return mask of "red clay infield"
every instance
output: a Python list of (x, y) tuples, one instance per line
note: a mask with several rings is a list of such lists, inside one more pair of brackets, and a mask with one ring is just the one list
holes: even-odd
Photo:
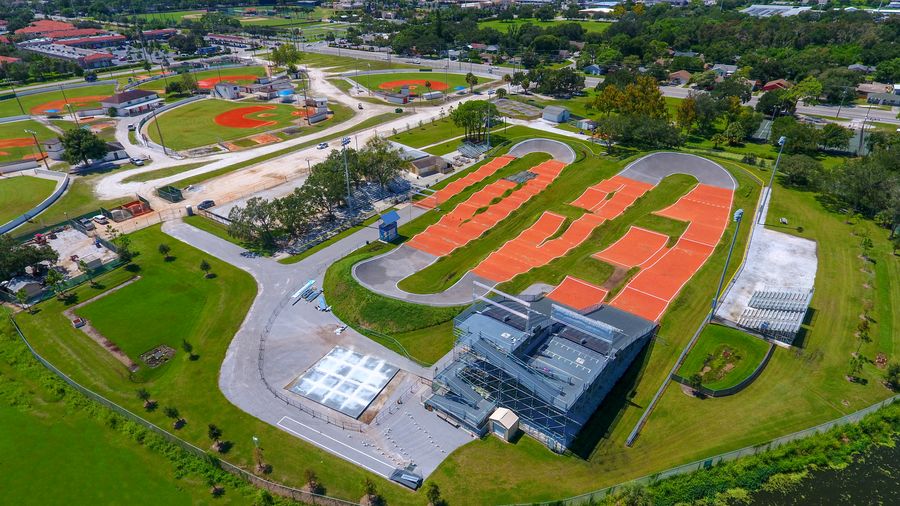
[(419, 79), (414, 79), (410, 80), (398, 80), (381, 83), (378, 87), (381, 89), (388, 90), (402, 87), (403, 86), (408, 86), (410, 90), (414, 90), (420, 87), (424, 88), (426, 82), (430, 82), (432, 91), (442, 91), (447, 89), (448, 85), (444, 82), (431, 80)]
[[(62, 113), (67, 113), (66, 100), (61, 99), (48, 102), (30, 109), (30, 113), (34, 115), (45, 114), (49, 111), (52, 110)], [(98, 103), (103, 99), (107, 98), (109, 96), (85, 96), (83, 97), (74, 97), (68, 99), (68, 104), (72, 105), (72, 106), (90, 103)]]
[(255, 119), (246, 117), (246, 116), (268, 110), (276, 109), (274, 105), (258, 105), (239, 108), (224, 112), (218, 115), (214, 119), (215, 123), (221, 126), (233, 128), (251, 129), (276, 125), (277, 121)]
[(0, 148), (23, 147), (35, 144), (34, 143), (34, 140), (31, 138), (14, 138), (10, 139), (0, 139)]
[(567, 277), (552, 291), (547, 296), (547, 298), (566, 305), (580, 311), (583, 311), (600, 305), (608, 294), (607, 290), (577, 278), (569, 276), (565, 276)]
[(219, 81), (254, 81), (259, 77), (254, 75), (227, 75), (227, 76), (207, 78), (197, 81), (199, 89), (212, 89)]

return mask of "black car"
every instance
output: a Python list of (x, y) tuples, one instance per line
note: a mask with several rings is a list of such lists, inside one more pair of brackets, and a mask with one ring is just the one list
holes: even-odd
[(200, 210), (205, 210), (215, 206), (215, 202), (212, 200), (205, 200), (200, 203), (196, 207)]

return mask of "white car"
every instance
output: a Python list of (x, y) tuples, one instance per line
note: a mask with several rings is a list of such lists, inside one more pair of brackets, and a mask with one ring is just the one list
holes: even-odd
[(324, 143), (320, 143), (317, 145), (317, 149), (321, 150), (323, 149), (327, 149), (328, 147), (328, 143), (322, 142)]
[(101, 214), (102, 215), (97, 215), (92, 218), (94, 222), (95, 222), (101, 225), (105, 225), (109, 223), (107, 217)]
[(414, 64), (421, 64), (421, 61), (418, 59), (416, 59), (411, 62)]

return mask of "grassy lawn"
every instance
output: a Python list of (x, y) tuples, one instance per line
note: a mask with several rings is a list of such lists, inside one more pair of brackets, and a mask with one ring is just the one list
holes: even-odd
[(0, 224), (4, 224), (28, 211), (41, 202), (53, 192), (56, 182), (52, 180), (26, 176), (19, 176), (15, 177), (0, 178)]
[(416, 148), (422, 147), (437, 143), (450, 138), (458, 137), (464, 134), (464, 129), (455, 125), (448, 117), (431, 123), (425, 123), (421, 127), (415, 126), (409, 130), (397, 134), (390, 137), (391, 140)]
[(749, 376), (762, 361), (768, 348), (767, 342), (737, 330), (719, 325), (707, 325), (696, 344), (677, 373), (688, 380), (693, 374), (702, 374), (702, 385), (713, 390), (719, 390), (735, 386)]
[[(132, 375), (103, 349), (71, 325), (61, 312), (66, 306), (54, 298), (38, 305), (36, 315), (20, 314), (17, 321), (38, 351), (76, 380), (161, 426), (172, 427), (160, 408), (146, 414), (135, 394), (137, 388), (146, 388), (161, 407), (175, 406), (188, 423), (177, 435), (203, 448), (208, 447), (207, 424), (214, 423), (223, 430), (225, 439), (235, 444), (225, 458), (248, 469), (253, 467), (253, 436), (257, 436), (273, 469), (270, 479), (299, 486), (304, 484), (303, 469), (314, 469), (330, 495), (354, 501), (361, 497), (364, 475), (374, 478), (390, 504), (407, 504), (418, 502), (415, 496), (400, 487), (392, 485), (289, 434), (243, 412), (229, 402), (218, 388), (219, 369), (231, 339), (239, 327), (256, 294), (256, 285), (250, 275), (164, 234), (155, 226), (131, 234), (133, 249), (141, 253), (135, 260), (141, 279), (113, 294), (85, 306), (83, 310), (100, 313), (99, 305), (115, 303), (108, 312), (91, 316), (93, 324), (101, 325), (109, 338), (137, 350), (145, 343), (173, 341), (178, 352), (171, 361), (149, 373), (144, 369)], [(131, 278), (136, 274), (122, 268), (100, 277), (101, 290), (83, 286), (74, 291), (76, 301), (84, 301)], [(217, 277), (205, 280), (198, 267), (200, 259), (207, 259)], [(163, 242), (171, 246), (175, 261), (165, 262), (156, 249)], [(199, 358), (192, 362), (181, 349), (181, 338), (190, 342)], [(152, 320), (186, 320), (163, 326)], [(118, 314), (130, 313), (130, 322), (125, 322)]]
[[(104, 98), (112, 95), (114, 91), (113, 85), (99, 85), (65, 90), (65, 97), (70, 101), (73, 110), (90, 109), (99, 107), (99, 98)], [(36, 109), (50, 102), (63, 101), (63, 93), (57, 90), (32, 95), (20, 96), (19, 100), (26, 114), (39, 114)], [(22, 113), (16, 100), (12, 98), (0, 101), (0, 117), (21, 115)], [(58, 114), (64, 115), (69, 113), (63, 102), (61, 106), (52, 107), (59, 110)], [(98, 97), (98, 100), (84, 98), (86, 97)]]
[(122, 180), (123, 183), (136, 182), (144, 182), (167, 177), (194, 169), (205, 165), (209, 162), (196, 162), (187, 164), (173, 166), (154, 170), (132, 175), (127, 177)]
[[(223, 126), (216, 123), (214, 118), (225, 112), (249, 107), (261, 104), (239, 103), (211, 99), (193, 102), (163, 113), (157, 117), (167, 147), (177, 150), (188, 149), (236, 139), (298, 124), (301, 120), (300, 116), (291, 115), (299, 109), (291, 105), (281, 104), (272, 104), (273, 108), (248, 114), (246, 118), (269, 122), (273, 120), (277, 124), (250, 128), (243, 128)], [(161, 142), (154, 122), (149, 122), (146, 128), (147, 133), (154, 142)]]
[[(211, 498), (204, 483), (197, 479), (175, 479), (173, 466), (163, 456), (141, 447), (84, 416), (68, 414), (65, 405), (40, 403), (39, 407), (26, 412), (0, 405), (0, 450), (7, 454), (17, 454), (21, 457), (0, 462), (0, 471), (3, 475), (5, 500), (18, 505), (124, 503), (137, 505), (176, 504), (190, 505), (196, 502), (208, 502)], [(230, 497), (225, 500), (231, 504), (243, 502), (240, 497)], [(73, 496), (72, 483), (80, 483), (77, 494)]]
[(399, 116), (394, 113), (385, 113), (367, 119), (353, 127), (341, 131), (331, 136), (312, 140), (249, 160), (209, 172), (190, 177), (173, 182), (172, 185), (179, 188), (184, 188), (190, 185), (197, 184), (228, 173), (268, 160), (314, 145), (320, 142), (326, 142), (343, 136), (351, 133), (366, 129), (397, 118)]
[[(238, 67), (230, 67), (218, 69), (206, 70), (190, 73), (198, 82), (207, 79), (217, 79), (220, 77), (225, 81), (229, 81), (241, 84), (247, 84), (252, 82), (256, 79), (242, 78), (235, 78), (238, 76), (250, 76), (261, 77), (266, 75), (265, 67), (261, 66), (242, 66)], [(167, 80), (177, 80), (181, 79), (181, 75), (178, 74), (174, 75), (170, 75), (166, 78), (144, 83), (135, 88), (138, 89), (154, 91), (160, 94), (164, 94), (165, 87)]]
[(339, 56), (328, 54), (323, 54), (308, 52), (303, 52), (300, 64), (320, 68), (326, 69), (330, 72), (344, 72), (354, 70), (375, 70), (398, 69), (408, 68), (412, 69), (419, 68), (412, 65), (401, 63), (397, 63), (392, 59), (390, 63), (386, 60), (366, 60), (343, 56)]
[(596, 21), (578, 20), (559, 20), (541, 21), (535, 18), (528, 19), (520, 18), (507, 21), (497, 19), (484, 21), (480, 21), (478, 24), (480, 28), (493, 28), (504, 34), (510, 26), (520, 26), (527, 23), (545, 29), (552, 26), (557, 26), (561, 24), (574, 23), (581, 25), (587, 32), (604, 32), (610, 25), (610, 23)]
[[(431, 90), (452, 93), (454, 89), (460, 86), (468, 89), (468, 85), (465, 80), (465, 74), (437, 72), (411, 72), (407, 73), (371, 74), (363, 74), (349, 78), (357, 81), (364, 87), (374, 91), (380, 89), (398, 92), (400, 85), (381, 88), (384, 83), (409, 80), (418, 81), (427, 81), (433, 84)], [(410, 85), (410, 92), (420, 95), (429, 91), (425, 84)], [(493, 81), (479, 76), (479, 85)], [(441, 84), (447, 85), (441, 89)]]
[[(34, 140), (31, 134), (26, 132), (27, 129), (35, 132), (39, 141), (42, 141), (60, 136), (48, 128), (43, 124), (33, 120), (25, 120), (0, 124), (0, 163), (12, 162), (39, 155), (38, 150), (34, 143)], [(5, 146), (4, 141), (14, 144), (23, 144), (25, 145)]]
[(151, 20), (167, 22), (170, 21), (178, 23), (183, 18), (187, 16), (194, 18), (198, 18), (207, 12), (203, 10), (187, 10), (183, 11), (174, 11), (151, 13), (138, 14), (136, 17), (146, 20)]

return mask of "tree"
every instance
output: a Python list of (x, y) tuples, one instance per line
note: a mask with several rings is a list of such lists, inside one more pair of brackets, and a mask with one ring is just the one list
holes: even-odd
[(503, 88), (499, 88), (496, 90), (496, 94), (498, 99), (502, 99), (506, 98), (507, 94), (507, 89)]
[(77, 264), (80, 271), (84, 274), (88, 276), (89, 284), (92, 288), (96, 286), (96, 283), (93, 274), (93, 269), (89, 267), (89, 265), (83, 260), (79, 259)]
[(79, 128), (74, 128), (67, 131), (62, 137), (61, 142), (64, 148), (64, 159), (71, 164), (82, 164), (87, 165), (90, 160), (96, 160), (105, 156), (108, 150), (105, 142), (90, 130)]
[(626, 86), (623, 91), (618, 109), (622, 114), (642, 116), (650, 118), (664, 119), (668, 117), (667, 109), (664, 98), (657, 83), (653, 78), (644, 76), (639, 76), (634, 83)]
[(221, 452), (223, 446), (220, 440), (222, 435), (222, 430), (213, 424), (209, 424), (207, 434), (208, 438), (213, 442), (213, 447), (216, 451)]
[(168, 261), (170, 258), (169, 254), (171, 250), (170, 246), (166, 243), (162, 243), (158, 245), (158, 250), (160, 254), (164, 257), (164, 260)]
[(203, 271), (205, 277), (209, 278), (210, 276), (211, 265), (204, 259), (205, 260), (201, 260), (199, 267), (201, 271)]
[(18, 303), (22, 308), (25, 308), (29, 297), (27, 292), (25, 288), (21, 288), (16, 292), (15, 296)]
[(181, 92), (193, 94), (199, 91), (199, 85), (194, 75), (190, 72), (186, 72), (181, 74), (180, 82)]
[(55, 264), (59, 258), (58, 253), (47, 244), (39, 245), (29, 245), (21, 244), (10, 235), (4, 233), (0, 238), (0, 279), (7, 280), (16, 276), (25, 274), (27, 268), (31, 267), (33, 272), (37, 272), (40, 263), (46, 261)]
[(751, 87), (745, 79), (735, 76), (731, 76), (714, 85), (711, 93), (715, 98), (720, 99), (731, 97), (735, 97), (739, 99), (741, 103), (745, 103), (749, 101), (751, 97)]
[(690, 133), (697, 119), (696, 108), (696, 104), (694, 96), (690, 95), (680, 102), (676, 110), (676, 115), (675, 120), (677, 125), (683, 130), (688, 133)]
[(887, 367), (884, 375), (886, 383), (889, 388), (894, 391), (900, 390), (900, 362), (891, 362)]
[(619, 88), (615, 86), (606, 86), (588, 103), (589, 107), (596, 110), (605, 116), (608, 116), (616, 110), (621, 100), (621, 92)]
[(470, 86), (470, 92), (474, 92), (474, 86), (478, 84), (478, 78), (472, 73), (470, 72), (466, 74), (465, 79), (466, 83)]
[(784, 147), (784, 152), (791, 154), (801, 153), (808, 154), (813, 154), (817, 152), (819, 148), (820, 138), (820, 131), (812, 125), (801, 123), (789, 116), (783, 116), (776, 119), (773, 123), (771, 129), (771, 140), (772, 144), (777, 146), (777, 142), (782, 136), (787, 138), (788, 140)]
[[(275, 209), (272, 203), (259, 197), (253, 197), (248, 199), (244, 207), (235, 206), (231, 210), (228, 217), (230, 221), (228, 229), (229, 235), (264, 249), (269, 249), (275, 245), (275, 232), (276, 226)], [(305, 187), (313, 177), (315, 172), (312, 172), (304, 185)]]
[(828, 123), (821, 131), (820, 139), (821, 145), (827, 148), (838, 150), (846, 150), (853, 135), (852, 131), (839, 125), (832, 123)]
[(805, 155), (785, 155), (782, 159), (779, 168), (785, 185), (798, 188), (809, 189), (817, 188), (818, 178), (822, 175), (823, 169), (821, 163), (809, 156)]
[(272, 50), (270, 54), (270, 60), (277, 66), (284, 67), (297, 64), (302, 59), (302, 53), (296, 49), (294, 45), (285, 43)]
[(168, 406), (164, 408), (163, 412), (165, 416), (172, 419), (176, 419), (179, 418), (179, 412), (177, 408), (170, 406)]
[(482, 142), (487, 131), (488, 119), (499, 117), (499, 113), (493, 103), (485, 101), (477, 101), (473, 100), (461, 104), (449, 115), (455, 126), (464, 128), (464, 139), (474, 142)]
[(862, 370), (862, 359), (857, 356), (853, 356), (849, 359), (848, 366), (848, 376), (850, 380), (854, 382), (858, 380), (858, 375)]
[(823, 84), (814, 77), (807, 77), (792, 87), (786, 90), (785, 97), (791, 100), (795, 103), (801, 101), (808, 105), (813, 105), (817, 103), (823, 91)]
[(63, 300), (65, 293), (65, 278), (59, 270), (55, 269), (50, 269), (44, 279), (46, 285), (51, 287), (52, 291), (56, 293), (58, 300)]
[(786, 90), (776, 89), (762, 94), (755, 107), (756, 111), (770, 116), (789, 115), (793, 115), (796, 109), (796, 102), (791, 100), (786, 94)]
[(378, 504), (381, 502), (377, 487), (375, 483), (374, 483), (368, 476), (364, 478), (363, 487), (364, 485), (364, 496), (368, 501), (369, 504)]
[(374, 135), (366, 144), (359, 157), (367, 161), (362, 167), (363, 176), (368, 180), (376, 182), (384, 189), (388, 183), (400, 175), (408, 163), (403, 157), (401, 151), (393, 147), (385, 138)]
[(311, 469), (306, 469), (304, 472), (305, 479), (307, 488), (309, 492), (317, 494), (322, 494), (323, 488), (316, 473)]
[(718, 149), (720, 144), (727, 143), (728, 139), (724, 134), (720, 133), (715, 133), (717, 134), (712, 135), (710, 139), (714, 145), (714, 149)]
[(441, 493), (438, 485), (433, 481), (429, 481), (425, 488), (425, 495), (430, 505), (435, 506), (442, 504)]

